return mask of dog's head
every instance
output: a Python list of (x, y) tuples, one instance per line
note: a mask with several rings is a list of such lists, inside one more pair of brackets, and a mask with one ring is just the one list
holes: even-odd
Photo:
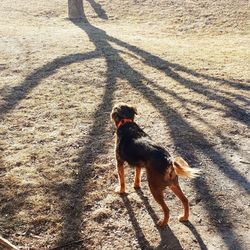
[(111, 119), (115, 122), (116, 126), (117, 126), (122, 119), (131, 119), (133, 121), (135, 116), (137, 113), (137, 112), (136, 108), (133, 107), (124, 103), (119, 103), (114, 106), (111, 113)]

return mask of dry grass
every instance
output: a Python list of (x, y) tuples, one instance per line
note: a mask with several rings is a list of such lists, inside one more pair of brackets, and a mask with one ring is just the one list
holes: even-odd
[[(0, 234), (24, 249), (44, 249), (76, 242), (65, 249), (148, 249), (152, 248), (165, 249), (247, 249), (249, 227), (249, 181), (249, 87), (250, 79), (249, 30), (247, 1), (148, 1), (99, 1), (97, 6), (94, 0), (85, 1), (85, 13), (89, 23), (74, 23), (66, 19), (66, 1), (45, 1), (41, 3), (31, 0), (12, 2), (4, 0), (0, 8), (0, 14), (6, 18), (0, 21), (1, 40), (0, 79), (0, 109), (1, 113), (0, 142)], [(129, 186), (132, 181), (132, 171), (128, 172), (128, 196), (120, 197), (113, 192), (117, 181), (113, 151), (114, 143), (114, 129), (109, 119), (109, 113), (113, 104), (118, 101), (128, 102), (137, 106), (139, 113), (137, 121), (153, 138), (176, 154), (180, 154), (193, 165), (203, 169), (205, 175), (192, 182), (182, 180), (184, 189), (191, 203), (191, 223), (186, 226), (177, 222), (177, 217), (181, 210), (180, 203), (170, 193), (166, 194), (171, 213), (171, 219), (168, 229), (162, 230), (155, 226), (156, 216), (161, 216), (161, 211), (149, 193), (144, 175), (142, 183), (143, 193), (137, 193)]]

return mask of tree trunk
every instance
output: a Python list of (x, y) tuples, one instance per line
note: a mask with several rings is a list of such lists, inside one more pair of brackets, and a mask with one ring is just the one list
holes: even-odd
[(68, 15), (70, 19), (82, 19), (84, 17), (83, 6), (83, 0), (68, 0)]

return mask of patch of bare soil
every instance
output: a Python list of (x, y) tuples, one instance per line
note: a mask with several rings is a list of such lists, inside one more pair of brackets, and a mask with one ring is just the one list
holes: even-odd
[[(84, 1), (85, 19), (80, 21), (67, 20), (67, 1), (2, 0), (0, 8), (0, 47), (1, 51), (0, 68), (0, 235), (22, 249), (222, 249), (249, 249), (249, 223), (250, 199), (249, 172), (250, 158), (249, 115), (250, 64), (249, 1), (168, 0)], [(150, 194), (144, 174), (142, 180), (142, 190), (136, 191), (132, 188), (133, 170), (126, 168), (127, 196), (120, 196), (114, 192), (117, 182), (114, 153), (114, 127), (109, 117), (113, 104), (122, 101), (137, 106), (139, 114), (136, 120), (153, 139), (170, 150), (175, 155), (181, 155), (194, 167), (202, 169), (202, 176), (193, 180), (180, 179), (181, 185), (190, 202), (191, 209), (190, 222), (181, 224), (177, 219), (182, 210), (181, 204), (170, 191), (166, 189), (166, 200), (170, 210), (170, 221), (168, 227), (160, 228), (155, 223), (163, 213)]]

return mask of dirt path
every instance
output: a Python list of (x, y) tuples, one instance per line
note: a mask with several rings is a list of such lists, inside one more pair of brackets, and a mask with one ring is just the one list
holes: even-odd
[[(0, 113), (1, 119), (0, 142), (0, 234), (23, 249), (119, 249), (248, 249), (250, 244), (249, 233), (250, 225), (248, 221), (250, 201), (249, 171), (250, 159), (249, 115), (250, 63), (247, 1), (230, 1), (226, 4), (222, 1), (170, 1), (160, 1), (156, 4), (152, 1), (85, 1), (85, 19), (80, 22), (72, 22), (66, 18), (66, 4), (59, 1), (19, 1), (15, 4), (4, 0), (0, 9), (0, 14), (7, 18), (0, 21), (0, 46), (2, 54), (0, 64)], [(190, 201), (191, 209), (190, 222), (183, 224), (178, 222), (178, 216), (181, 212), (181, 204), (170, 192), (166, 192), (166, 200), (169, 206), (171, 215), (169, 226), (163, 229), (157, 227), (156, 222), (162, 211), (151, 197), (145, 175), (142, 181), (142, 190), (136, 192), (132, 187), (133, 173), (127, 169), (127, 196), (120, 196), (114, 193), (117, 182), (114, 155), (114, 128), (110, 121), (109, 114), (113, 104), (120, 101), (128, 102), (136, 106), (139, 112), (138, 122), (154, 139), (173, 153), (182, 155), (192, 166), (202, 169), (202, 176), (194, 180), (181, 180), (182, 187)]]

